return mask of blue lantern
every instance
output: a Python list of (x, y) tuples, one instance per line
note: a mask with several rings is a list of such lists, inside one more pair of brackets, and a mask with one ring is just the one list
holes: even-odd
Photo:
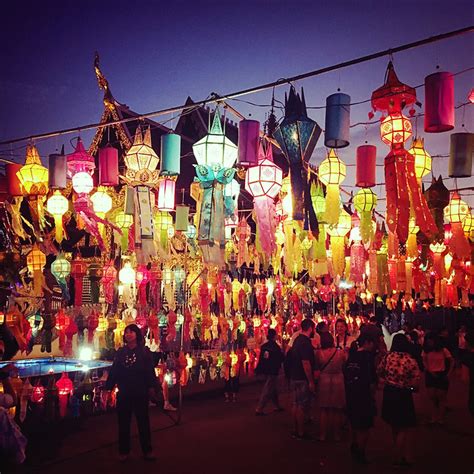
[(327, 97), (326, 102), (325, 131), (325, 146), (329, 148), (341, 148), (349, 146), (350, 124), (350, 96), (343, 93), (336, 93)]

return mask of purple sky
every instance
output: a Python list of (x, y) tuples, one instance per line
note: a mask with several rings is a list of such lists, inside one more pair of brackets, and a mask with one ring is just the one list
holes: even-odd
[[(432, 1), (281, 1), (236, 0), (206, 1), (143, 1), (136, 5), (132, 2), (104, 1), (18, 2), (4, 13), (0, 31), (2, 64), (0, 75), (0, 140), (92, 123), (99, 120), (102, 109), (102, 93), (98, 89), (93, 69), (94, 50), (100, 51), (102, 68), (116, 98), (138, 112), (146, 112), (182, 104), (188, 95), (197, 100), (204, 99), (213, 91), (222, 94), (304, 72), (433, 35), (467, 26), (473, 23), (472, 2), (468, 0)], [(422, 84), (425, 76), (436, 71), (436, 66), (454, 72), (474, 66), (474, 35), (470, 34), (394, 55), (394, 64), (400, 79), (411, 86)], [(388, 57), (302, 81), (297, 86), (304, 86), (308, 106), (324, 105), (326, 96), (340, 89), (351, 96), (353, 102), (370, 98), (371, 92), (382, 84)], [(348, 165), (355, 164), (355, 148), (366, 139), (378, 147), (378, 164), (389, 150), (379, 139), (378, 125), (366, 129), (362, 126), (351, 128), (351, 145), (339, 153)], [(447, 154), (449, 150), (449, 133), (424, 135), (426, 147), (431, 154)], [(455, 78), (456, 104), (464, 103), (474, 83), (474, 75), (471, 71)], [(43, 158), (64, 142), (69, 153), (74, 134), (37, 143)], [(456, 112), (456, 131), (461, 130), (462, 119), (470, 132), (474, 131), (472, 105)], [(232, 105), (246, 115), (263, 121), (266, 109), (232, 101)], [(367, 121), (368, 104), (351, 107), (351, 122)], [(447, 158), (434, 158), (433, 163), (434, 173), (446, 175)], [(272, 93), (264, 92), (243, 98), (261, 104), (268, 104)], [(324, 110), (310, 110), (308, 114), (324, 128)], [(23, 160), (24, 148), (15, 143), (12, 155), (19, 161)], [(319, 162), (325, 154), (321, 137), (313, 159)], [(354, 167), (349, 167), (345, 185), (354, 186)], [(0, 157), (12, 157), (9, 146), (1, 146)], [(458, 187), (472, 185), (472, 178), (458, 180)], [(277, 88), (276, 97), (281, 100), (288, 87)], [(465, 192), (465, 199), (474, 206), (474, 198)], [(379, 182), (383, 180), (383, 167), (378, 167)], [(423, 103), (423, 87), (416, 91)], [(383, 187), (376, 187), (377, 194), (384, 196)], [(87, 146), (91, 134), (82, 134)], [(422, 131), (422, 118), (417, 127)], [(448, 189), (455, 184), (449, 179)]]

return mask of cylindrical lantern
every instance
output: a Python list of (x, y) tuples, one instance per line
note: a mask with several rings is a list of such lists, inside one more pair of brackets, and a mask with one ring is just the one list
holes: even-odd
[(331, 148), (342, 148), (349, 145), (350, 127), (350, 96), (343, 93), (335, 93), (326, 98), (326, 104), (325, 135), (325, 146)]
[(66, 188), (67, 168), (67, 161), (63, 150), (62, 153), (55, 153), (49, 155), (49, 188), (62, 189)]
[(8, 192), (10, 196), (22, 196), (23, 194), (21, 184), (17, 174), (22, 167), (22, 164), (10, 163), (5, 164), (6, 171), (6, 175), (8, 184)]
[(244, 119), (239, 122), (238, 151), (238, 161), (241, 166), (247, 167), (258, 164), (258, 152), (260, 128), (260, 123), (255, 120)]
[(450, 152), (448, 168), (449, 176), (452, 177), (470, 177), (472, 174), (472, 157), (474, 150), (474, 133), (456, 133), (451, 135), (450, 140)]
[(99, 184), (106, 186), (117, 186), (119, 182), (118, 150), (110, 145), (100, 149), (99, 150), (98, 162), (99, 166)]
[(159, 181), (158, 197), (157, 208), (161, 211), (171, 211), (175, 209), (175, 194), (176, 180), (169, 178), (164, 178)]
[(178, 231), (186, 232), (188, 230), (189, 220), (189, 206), (183, 205), (177, 205), (176, 208), (176, 213), (175, 230)]
[(356, 186), (359, 187), (366, 188), (375, 186), (376, 182), (376, 146), (372, 145), (362, 145), (357, 148), (356, 155)]
[(452, 73), (448, 72), (438, 72), (425, 77), (425, 102), (424, 131), (432, 133), (438, 133), (448, 131), (454, 128), (455, 115), (454, 102), (454, 77)]
[(175, 176), (180, 174), (180, 165), (181, 143), (181, 136), (171, 133), (162, 136), (161, 141), (161, 158), (160, 175), (165, 176)]

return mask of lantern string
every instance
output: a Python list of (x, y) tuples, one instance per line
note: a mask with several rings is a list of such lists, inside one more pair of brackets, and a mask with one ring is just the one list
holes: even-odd
[[(409, 43), (346, 61), (307, 72), (299, 75), (288, 78), (284, 78), (268, 83), (224, 95), (220, 97), (214, 97), (210, 99), (206, 99), (193, 103), (197, 106), (202, 106), (222, 100), (227, 100), (254, 93), (260, 92), (287, 84), (291, 84), (297, 81), (334, 71), (343, 68), (369, 61), (392, 54), (450, 38), (467, 33), (472, 33), (474, 30), (474, 26), (469, 26), (460, 29), (425, 38)], [(13, 139), (0, 142), (0, 145), (19, 142), (35, 138), (50, 138), (54, 136), (69, 133), (78, 132), (90, 129), (102, 128), (107, 126), (159, 116), (181, 111), (190, 107), (185, 105), (173, 107), (143, 114), (107, 123), (97, 123), (41, 134)]]

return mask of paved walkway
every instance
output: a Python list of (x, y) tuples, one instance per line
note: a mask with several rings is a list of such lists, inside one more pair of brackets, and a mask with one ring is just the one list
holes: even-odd
[[(47, 429), (31, 442), (32, 453), (27, 463), (19, 472), (35, 472), (51, 474), (144, 472), (174, 474), (222, 474), (245, 473), (251, 474), (308, 473), (355, 473), (388, 474), (401, 471), (391, 466), (391, 438), (389, 428), (379, 418), (372, 433), (368, 454), (372, 464), (363, 467), (352, 465), (348, 448), (350, 435), (348, 430), (342, 442), (301, 442), (290, 438), (291, 421), (289, 412), (276, 413), (263, 417), (254, 417), (253, 411), (260, 387), (253, 384), (242, 388), (237, 403), (225, 403), (221, 395), (211, 394), (205, 399), (185, 401), (182, 424), (174, 427), (172, 421), (157, 408), (152, 408), (152, 420), (153, 440), (158, 460), (152, 464), (144, 462), (141, 458), (136, 435), (132, 441), (132, 454), (127, 463), (121, 464), (117, 461), (116, 428), (115, 417), (112, 413), (83, 420), (80, 426), (62, 431)], [(466, 389), (455, 375), (449, 395), (450, 408), (445, 428), (431, 428), (426, 424), (428, 404), (424, 390), (415, 397), (420, 423), (415, 432), (414, 448), (416, 455), (416, 464), (403, 472), (438, 474), (472, 474), (474, 470), (474, 421), (466, 409), (467, 397)], [(289, 407), (288, 394), (283, 395), (284, 407)]]

